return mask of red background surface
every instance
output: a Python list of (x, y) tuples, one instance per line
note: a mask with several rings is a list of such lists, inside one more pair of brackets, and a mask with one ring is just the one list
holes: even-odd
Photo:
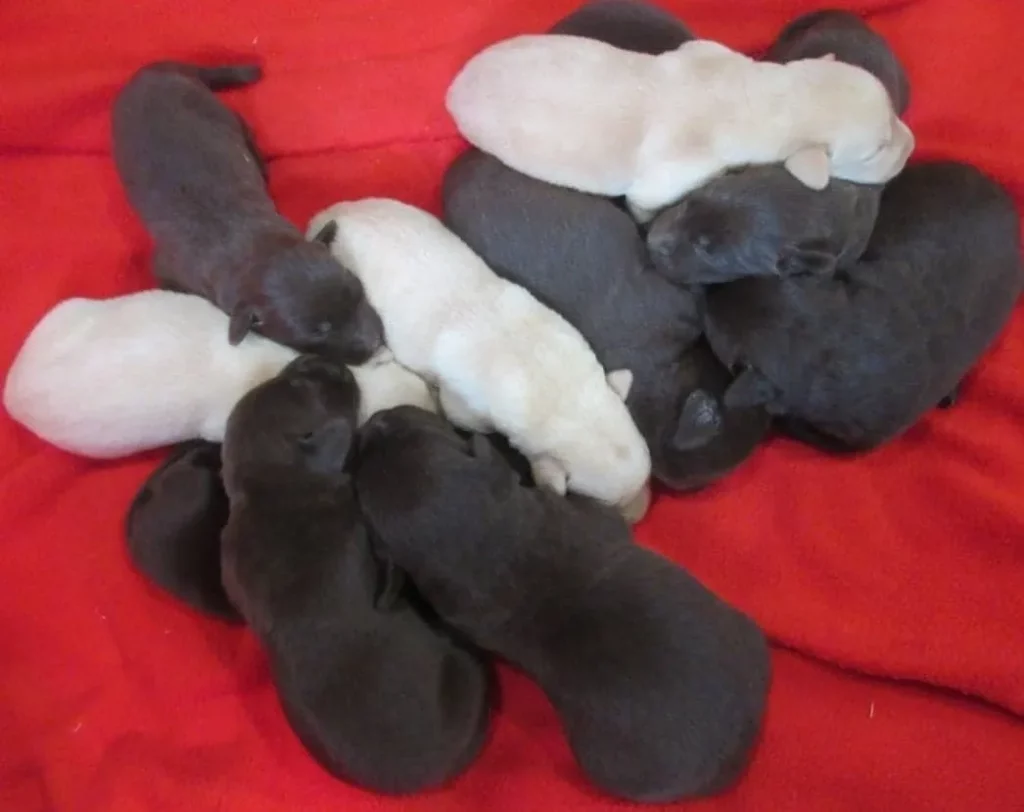
[[(905, 437), (861, 460), (830, 460), (790, 442), (774, 440), (729, 480), (697, 496), (659, 498), (639, 537), (684, 564), (716, 591), (755, 616), (774, 639), (774, 683), (763, 741), (747, 777), (734, 790), (693, 809), (836, 812), (1024, 809), (1024, 510), (1024, 317), (1015, 321), (967, 384), (957, 408), (932, 414)], [(131, 570), (123, 545), (121, 517), (160, 453), (104, 464), (72, 458), (28, 434), (2, 415), (0, 427), (0, 810), (276, 810), (562, 812), (621, 808), (588, 788), (575, 768), (548, 703), (525, 678), (503, 671), (501, 709), (481, 760), (449, 788), (410, 799), (382, 799), (330, 779), (306, 756), (283, 722), (262, 656), (248, 633), (202, 618), (155, 592)], [(445, 86), (468, 56), (499, 37), (544, 30), (576, 5), (576, 0), (342, 0), (202, 2), (195, 0), (4, 0), (0, 5), (0, 368), (4, 373), (29, 330), (50, 307), (69, 295), (111, 296), (150, 286), (144, 234), (124, 201), (109, 156), (109, 108), (113, 93), (135, 68), (149, 60), (260, 54), (268, 73), (261, 85), (228, 97), (249, 119), (269, 156), (272, 191), (285, 213), (299, 223), (329, 202), (366, 195), (393, 196), (437, 211), (440, 173), (463, 146), (443, 108)], [(1024, 199), (1024, 4), (1013, 0), (860, 1), (838, 4), (865, 13), (907, 63), (914, 93), (908, 118), (918, 137), (918, 157), (952, 157), (976, 162)], [(815, 6), (803, 0), (662, 0), (702, 35), (747, 50), (764, 47), (788, 18)]]

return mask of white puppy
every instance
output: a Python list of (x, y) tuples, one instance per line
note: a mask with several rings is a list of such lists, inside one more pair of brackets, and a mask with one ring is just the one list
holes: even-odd
[(658, 56), (621, 50), (599, 41), (566, 35), (525, 35), (497, 43), (473, 57), (453, 81), (447, 94), (447, 107), (465, 138), (512, 168), (544, 181), (604, 196), (625, 195), (631, 208), (642, 216), (670, 204), (732, 166), (781, 162), (807, 186), (824, 189), (830, 176), (857, 182), (882, 184), (903, 168), (915, 144), (910, 130), (898, 117), (880, 80), (863, 69), (827, 58), (779, 64), (757, 61), (712, 41), (694, 40)]
[(537, 481), (563, 494), (568, 489), (619, 507), (627, 517), (637, 521), (645, 512), (649, 498), (647, 487), (651, 464), (648, 449), (624, 404), (633, 375), (625, 369), (606, 374), (589, 345), (568, 322), (520, 287), (500, 278), (464, 243), (431, 214), (394, 200), (368, 199), (334, 205), (312, 218), (307, 234), (329, 244), (334, 255), (362, 281), (369, 301), (383, 319), (386, 341), (397, 360), (439, 387), (441, 408), (452, 422), (476, 431), (499, 430), (530, 460)]
[[(151, 290), (106, 300), (73, 298), (56, 305), (39, 323), (25, 341), (7, 376), (3, 402), (11, 417), (44, 439), (69, 452), (95, 458), (113, 458), (190, 439), (222, 441), (227, 417), (239, 399), (255, 386), (277, 374), (298, 353), (252, 332), (236, 347), (227, 340), (227, 315), (201, 297), (162, 290)], [(436, 404), (424, 381), (391, 360), (352, 369), (363, 395), (360, 419), (366, 420), (375, 411), (409, 403), (436, 411)]]

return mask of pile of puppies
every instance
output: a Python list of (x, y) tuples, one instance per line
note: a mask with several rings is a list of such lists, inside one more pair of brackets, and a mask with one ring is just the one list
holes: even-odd
[(486, 49), (469, 62), (448, 90), (447, 107), (473, 147), (451, 165), (443, 184), (443, 220), (391, 199), (340, 202), (311, 219), (305, 237), (276, 211), (250, 128), (211, 92), (257, 81), (259, 68), (148, 65), (133, 77), (114, 104), (114, 155), (129, 199), (154, 238), (153, 271), (163, 288), (105, 301), (73, 299), (56, 306), (29, 336), (8, 376), (4, 397), (9, 414), (42, 437), (74, 453), (107, 458), (181, 442), (149, 478), (128, 510), (127, 535), (132, 560), (155, 583), (200, 610), (249, 625), (266, 650), (283, 711), (310, 753), (336, 776), (381, 792), (411, 792), (442, 783), (466, 769), (483, 745), (495, 696), (489, 655), (502, 657), (534, 678), (552, 700), (581, 769), (598, 787), (623, 798), (655, 802), (707, 794), (730, 786), (746, 765), (760, 728), (769, 680), (767, 644), (757, 626), (664, 558), (633, 543), (628, 525), (647, 510), (649, 476), (678, 491), (707, 486), (744, 461), (773, 427), (827, 450), (864, 450), (896, 437), (935, 405), (952, 400), (960, 381), (1006, 323), (1022, 284), (1017, 214), (1005, 191), (972, 167), (952, 162), (904, 166), (915, 142), (900, 117), (910, 100), (906, 74), (884, 41), (854, 16), (830, 10), (805, 16), (786, 27), (761, 62), (692, 36), (679, 20), (637, 0), (596, 0), (559, 22), (548, 35), (517, 37)]

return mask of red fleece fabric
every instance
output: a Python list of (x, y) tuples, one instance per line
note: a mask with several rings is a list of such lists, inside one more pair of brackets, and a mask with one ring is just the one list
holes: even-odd
[[(834, 812), (874, 810), (1003, 812), (1024, 805), (1024, 368), (1024, 318), (1019, 314), (968, 381), (956, 408), (931, 414), (903, 438), (859, 459), (831, 459), (783, 439), (770, 442), (733, 476), (697, 496), (660, 495), (637, 536), (686, 566), (715, 591), (755, 616), (775, 642), (773, 688), (763, 738), (749, 773), (736, 788), (693, 809)], [(383, 799), (328, 778), (301, 749), (282, 718), (263, 658), (250, 634), (198, 616), (155, 591), (130, 569), (121, 526), (128, 502), (163, 452), (103, 464), (74, 458), (33, 437), (4, 414), (0, 419), (0, 731), (0, 810), (164, 810), (268, 812), (279, 810), (564, 812), (623, 808), (588, 787), (573, 763), (550, 706), (528, 679), (506, 670), (491, 739), (479, 761), (450, 787), (413, 798)], [(309, 0), (300, 4), (258, 0), (94, 0), (6, 0), (0, 6), (0, 370), (5, 373), (31, 327), (55, 303), (70, 296), (113, 296), (152, 286), (144, 232), (126, 204), (109, 156), (109, 107), (115, 91), (141, 63), (163, 58), (218, 59), (257, 54), (266, 65), (265, 81), (225, 98), (248, 118), (269, 157), (272, 192), (285, 213), (301, 225), (316, 210), (339, 199), (389, 195), (436, 211), (443, 167), (464, 147), (442, 105), (446, 86), (464, 61), (484, 45), (513, 34), (544, 31), (579, 0)], [(1023, 3), (1004, 0), (865, 0), (836, 4), (861, 12), (888, 38), (909, 69), (913, 93), (909, 116), (922, 156), (972, 160), (1024, 199)], [(815, 7), (809, 0), (663, 0), (699, 34), (747, 51), (764, 48), (787, 19)]]

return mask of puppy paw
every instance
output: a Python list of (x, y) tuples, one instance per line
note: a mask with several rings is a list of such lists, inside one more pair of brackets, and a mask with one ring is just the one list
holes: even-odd
[(546, 456), (541, 456), (531, 461), (531, 469), (534, 481), (537, 486), (545, 488), (554, 492), (561, 496), (565, 496), (567, 491), (568, 475), (564, 467), (553, 458)]

